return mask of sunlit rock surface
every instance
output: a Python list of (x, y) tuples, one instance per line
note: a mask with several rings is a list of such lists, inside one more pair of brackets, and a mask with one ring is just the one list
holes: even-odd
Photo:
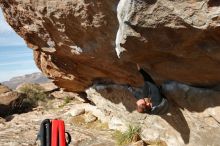
[(129, 83), (135, 85), (141, 85), (142, 81), (136, 70), (136, 66), (130, 62), (123, 62), (118, 59), (115, 49), (115, 38), (118, 27), (118, 22), (116, 14), (117, 1), (113, 0), (105, 1), (100, 0), (98, 1), (67, 0), (63, 1), (58, 0), (50, 1), (44, 0), (28, 1), (30, 0), (9, 1), (1, 0), (2, 7), (6, 18), (9, 24), (13, 27), (16, 32), (24, 38), (30, 48), (34, 49), (34, 57), (37, 65), (42, 71), (47, 76), (54, 79), (54, 82), (59, 86), (71, 91), (81, 91), (96, 81), (105, 80), (109, 82), (124, 83)]
[(125, 131), (128, 125), (137, 125), (142, 128), (142, 132), (141, 137), (145, 140), (162, 140), (166, 142), (170, 146), (193, 146), (198, 145), (202, 146), (213, 145), (219, 145), (220, 131), (220, 121), (219, 117), (220, 113), (220, 92), (206, 89), (198, 88), (187, 86), (183, 84), (174, 82), (169, 82), (162, 85), (163, 92), (168, 99), (169, 103), (169, 113), (160, 116), (144, 114), (137, 113), (135, 104), (136, 100), (124, 86), (114, 85), (109, 86), (101, 85), (95, 86), (87, 90), (88, 97), (96, 104), (97, 108), (101, 110), (104, 113), (105, 117), (103, 118), (102, 114), (97, 115), (100, 119), (107, 120), (109, 124), (109, 128)]
[(169, 80), (173, 80), (195, 85), (208, 86), (219, 84), (220, 78), (219, 74), (220, 70), (219, 66), (220, 56), (220, 2), (216, 0), (155, 0), (121, 0), (118, 7), (119, 30), (118, 30), (116, 42), (117, 46), (116, 48), (118, 55), (122, 60), (127, 61), (137, 62), (152, 74), (156, 78), (160, 81)]
[(1, 6), (8, 22), (18, 34), (22, 36), (30, 48), (34, 49), (34, 56), (37, 66), (41, 69), (44, 74), (53, 79), (57, 85), (71, 91), (81, 91), (97, 81), (113, 82), (123, 84), (130, 84), (136, 86), (140, 86), (143, 82), (136, 69), (135, 63), (138, 63), (153, 76), (158, 83), (168, 80), (174, 80), (192, 85), (211, 86), (219, 84), (220, 78), (219, 74), (220, 72), (219, 63), (220, 57), (219, 53), (220, 39), (220, 20), (219, 16), (220, 12), (219, 2), (216, 0), (183, 1), (179, 0), (172, 1), (158, 0), (124, 0), (116, 1), (112, 0), (104, 1), (100, 0), (96, 1), (88, 0), (37, 0), (33, 1), (27, 0), (1, 0)]

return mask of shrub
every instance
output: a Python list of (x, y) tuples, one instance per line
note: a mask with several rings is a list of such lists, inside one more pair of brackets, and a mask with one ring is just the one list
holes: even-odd
[(72, 98), (68, 96), (67, 95), (64, 99), (64, 103), (63, 104), (59, 106), (59, 108), (63, 108), (65, 106), (69, 103), (71, 102)]
[(118, 131), (119, 130), (115, 131), (115, 132), (113, 136), (116, 139), (117, 145), (122, 146), (126, 145), (134, 141), (136, 141), (140, 140), (140, 132), (141, 128), (138, 126), (133, 126), (129, 125), (128, 129), (124, 132)]
[(20, 92), (26, 94), (26, 98), (23, 100), (23, 104), (31, 105), (32, 107), (36, 107), (38, 105), (38, 101), (46, 101), (44, 100), (48, 97), (47, 96), (45, 92), (44, 88), (37, 84), (27, 84), (23, 85), (23, 86), (19, 88)]

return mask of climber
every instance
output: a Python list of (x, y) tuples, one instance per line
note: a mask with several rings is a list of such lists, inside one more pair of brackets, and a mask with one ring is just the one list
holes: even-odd
[(168, 110), (168, 102), (167, 100), (162, 94), (159, 87), (156, 84), (150, 76), (150, 75), (146, 73), (143, 69), (142, 70), (138, 64), (137, 63), (137, 67), (139, 71), (142, 75), (144, 79), (144, 83), (143, 87), (139, 88), (136, 88), (129, 86), (128, 89), (134, 96), (137, 100), (136, 105), (137, 103), (137, 111), (141, 113), (146, 113), (160, 115), (165, 114)]

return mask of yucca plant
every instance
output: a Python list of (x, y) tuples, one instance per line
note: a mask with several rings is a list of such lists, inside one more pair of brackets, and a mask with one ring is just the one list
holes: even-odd
[(116, 139), (117, 145), (122, 146), (124, 146), (132, 142), (136, 142), (136, 141), (140, 140), (140, 134), (141, 128), (139, 126), (135, 126), (129, 125), (128, 129), (124, 132), (118, 131), (119, 130), (115, 131), (115, 132), (113, 136)]

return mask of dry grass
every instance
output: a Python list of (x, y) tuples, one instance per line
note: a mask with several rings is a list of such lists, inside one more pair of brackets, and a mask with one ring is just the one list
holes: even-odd
[(141, 128), (138, 126), (133, 126), (129, 125), (128, 129), (124, 132), (119, 131), (115, 131), (115, 134), (114, 132), (113, 136), (117, 143), (117, 145), (122, 146), (124, 146), (132, 142), (136, 142), (136, 141), (140, 140), (140, 134)]

